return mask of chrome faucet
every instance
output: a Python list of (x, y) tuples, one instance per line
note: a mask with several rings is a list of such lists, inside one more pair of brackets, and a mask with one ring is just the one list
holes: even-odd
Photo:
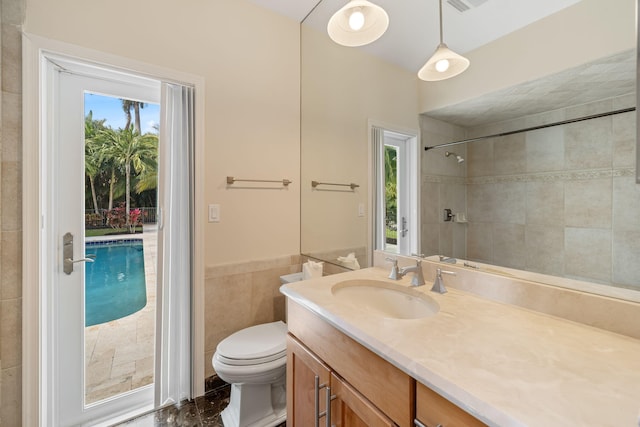
[(452, 257), (448, 257), (440, 255), (438, 255), (440, 263), (441, 262), (455, 264), (457, 263), (457, 259)]
[(398, 275), (398, 263), (396, 258), (392, 258), (388, 257), (385, 260), (392, 263), (392, 267), (389, 275), (388, 278), (394, 280), (398, 280), (402, 277)]
[(411, 286), (414, 287), (425, 285), (425, 282), (422, 270), (421, 260), (417, 260), (416, 265), (406, 267), (398, 268), (397, 259), (391, 258), (386, 258), (387, 261), (392, 262), (392, 266), (391, 271), (388, 277), (393, 280), (398, 280), (405, 276), (408, 272), (414, 272), (411, 282)]
[(436, 272), (436, 277), (433, 285), (431, 289), (432, 292), (436, 292), (442, 294), (446, 293), (447, 289), (445, 288), (442, 276), (442, 274), (456, 275), (456, 273), (454, 272), (443, 270), (437, 267)]

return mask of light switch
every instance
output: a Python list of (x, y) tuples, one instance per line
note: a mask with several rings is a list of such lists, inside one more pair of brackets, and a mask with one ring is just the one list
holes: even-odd
[(358, 216), (360, 217), (364, 217), (365, 215), (365, 207), (364, 203), (359, 203), (358, 208)]
[(208, 209), (208, 218), (209, 222), (220, 222), (220, 205), (218, 204), (209, 204)]

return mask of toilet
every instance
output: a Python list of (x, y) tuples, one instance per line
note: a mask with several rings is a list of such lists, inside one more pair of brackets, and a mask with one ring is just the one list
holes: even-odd
[[(231, 393), (229, 405), (220, 414), (225, 427), (273, 427), (286, 421), (286, 343), (287, 327), (284, 322), (278, 321), (249, 327), (234, 333), (220, 342), (212, 359), (213, 366), (218, 376), (231, 385)], [(302, 279), (301, 272), (280, 277), (282, 283), (290, 283)]]

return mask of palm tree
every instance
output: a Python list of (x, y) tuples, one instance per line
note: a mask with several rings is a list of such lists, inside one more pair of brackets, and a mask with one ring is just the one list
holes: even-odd
[(147, 133), (143, 135), (136, 131), (131, 126), (128, 128), (115, 130), (111, 129), (107, 129), (101, 132), (103, 138), (106, 144), (105, 149), (105, 156), (110, 157), (116, 164), (124, 169), (125, 180), (126, 224), (130, 225), (130, 216), (131, 180), (132, 168), (139, 176), (144, 176), (157, 168), (158, 139), (157, 135)]
[(99, 136), (101, 131), (105, 129), (104, 123), (107, 119), (97, 120), (93, 120), (93, 112), (90, 110), (85, 119), (85, 173), (89, 178), (95, 214), (99, 214), (99, 209), (95, 185), (95, 179), (97, 175), (101, 170), (103, 159), (101, 150), (102, 144)]
[(395, 223), (397, 220), (397, 156), (397, 150), (393, 147), (389, 146), (385, 146), (384, 155), (385, 153), (385, 188), (386, 210), (386, 217), (388, 221), (392, 221)]
[(125, 129), (128, 129), (131, 125), (132, 119), (131, 110), (133, 107), (134, 113), (134, 130), (141, 134), (141, 126), (140, 109), (144, 108), (145, 104), (141, 102), (125, 99), (121, 99), (123, 111), (125, 112), (126, 118), (126, 122)]

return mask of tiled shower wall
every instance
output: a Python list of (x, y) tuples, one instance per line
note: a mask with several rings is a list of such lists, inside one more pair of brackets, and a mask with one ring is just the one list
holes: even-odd
[[(640, 185), (635, 184), (635, 112), (621, 114), (469, 144), (467, 174), (468, 227), (467, 232), (467, 256), (471, 259), (522, 269), (579, 279), (628, 286), (640, 286), (640, 214)], [(480, 129), (469, 129), (469, 136), (502, 132), (507, 130), (528, 127), (543, 122), (569, 119), (636, 105), (634, 96), (625, 96), (505, 122)]]
[(25, 8), (22, 0), (3, 0), (0, 4), (1, 39), (0, 58), (1, 63), (0, 74), (1, 90), (0, 137), (1, 151), (0, 174), (0, 359), (0, 426), (21, 426), (21, 395), (22, 385), (21, 352), (22, 280), (21, 276), (22, 260), (21, 254), (22, 246), (22, 202), (21, 181), (22, 161), (21, 125), (22, 84), (21, 27)]
[(221, 340), (235, 332), (250, 326), (285, 319), (285, 297), (279, 292), (280, 276), (301, 271), (301, 255), (292, 255), (278, 258), (207, 267), (205, 274), (205, 378), (214, 374), (211, 360), (218, 344)]
[[(437, 254), (466, 258), (466, 225), (458, 223), (442, 221), (444, 209), (451, 209), (453, 213), (466, 212), (466, 191), (465, 187), (466, 169), (466, 162), (458, 163), (455, 156), (445, 157), (446, 151), (452, 151), (466, 159), (466, 149), (465, 144), (453, 147), (433, 149), (422, 153), (421, 178), (421, 250), (424, 255), (432, 255)], [(425, 116), (420, 116), (421, 142), (423, 146), (432, 146), (463, 139), (467, 133), (464, 128)]]
[[(423, 162), (422, 202), (423, 216), (423, 252), (428, 255), (437, 253), (553, 275), (632, 287), (640, 286), (640, 203), (640, 185), (635, 184), (635, 111), (611, 116), (466, 144), (466, 151), (459, 146), (446, 148), (466, 157), (464, 172), (451, 169), (453, 160), (447, 162), (442, 149), (428, 151)], [(470, 137), (494, 134), (634, 106), (635, 96), (629, 95), (466, 130), (426, 117), (422, 119), (422, 134), (425, 145), (461, 139), (460, 135)], [(444, 223), (441, 218), (444, 207), (466, 211), (469, 224)], [(438, 139), (445, 134), (456, 138)]]

